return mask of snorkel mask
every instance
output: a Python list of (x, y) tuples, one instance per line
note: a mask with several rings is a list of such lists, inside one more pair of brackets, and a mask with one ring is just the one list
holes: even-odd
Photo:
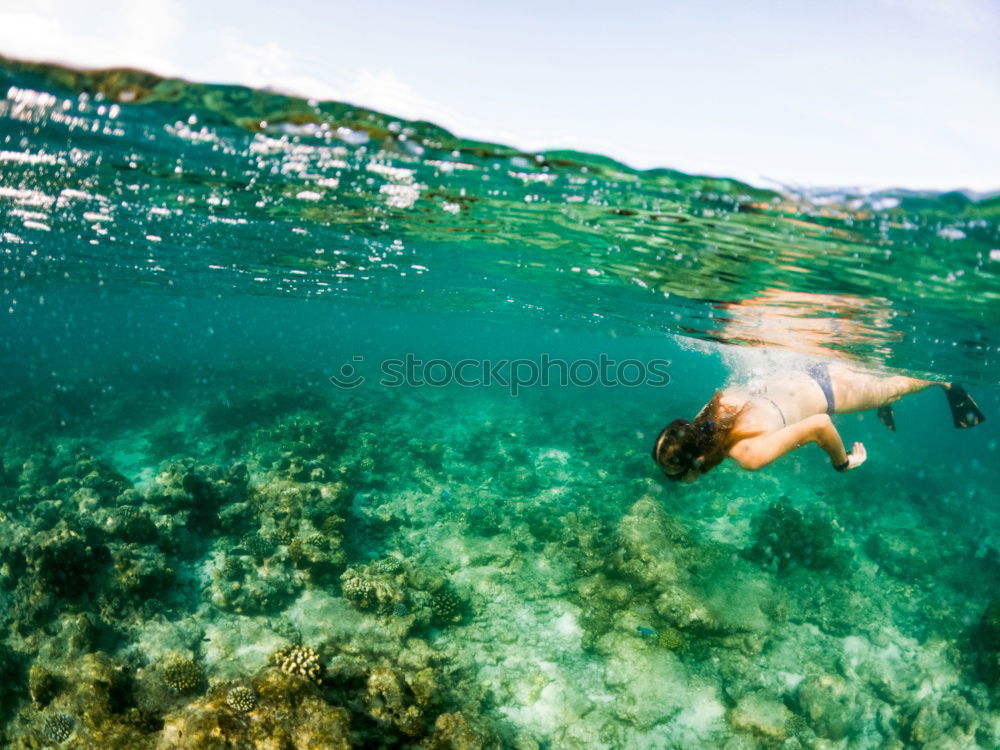
[[(671, 423), (660, 433), (653, 447), (652, 457), (665, 476), (673, 481), (680, 481), (686, 478), (694, 478), (700, 474), (705, 461), (703, 454), (706, 445), (710, 440), (714, 430), (714, 422), (710, 420), (700, 423), (693, 423), (686, 420), (678, 419)], [(699, 472), (692, 477), (691, 471)]]

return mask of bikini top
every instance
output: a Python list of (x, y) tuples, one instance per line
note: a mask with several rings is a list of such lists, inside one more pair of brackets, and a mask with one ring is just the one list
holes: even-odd
[(784, 427), (788, 425), (783, 412), (779, 405), (772, 399), (766, 395), (766, 385), (758, 386), (754, 386), (750, 385), (747, 389), (748, 392), (756, 398), (764, 399), (771, 403), (777, 411), (782, 421)]
[(783, 426), (788, 426), (784, 416), (783, 412), (776, 402), (766, 396), (761, 395), (761, 397), (769, 401), (775, 408), (778, 412), (782, 420)]

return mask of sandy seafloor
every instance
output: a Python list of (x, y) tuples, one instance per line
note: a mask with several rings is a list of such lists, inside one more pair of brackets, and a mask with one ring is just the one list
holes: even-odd
[(1000, 529), (988, 467), (959, 482), (946, 466), (837, 475), (819, 458), (796, 460), (793, 470), (749, 474), (728, 466), (683, 491), (656, 478), (648, 453), (649, 404), (613, 408), (583, 396), (435, 390), (345, 392), (280, 376), (256, 379), (244, 373), (229, 390), (133, 382), (110, 393), (84, 387), (31, 400), (11, 391), (5, 396), (0, 493), (0, 666), (2, 686), (0, 745), (13, 748), (281, 748), (390, 747), (451, 748), (995, 748), (1000, 740), (996, 682), (1000, 629)]

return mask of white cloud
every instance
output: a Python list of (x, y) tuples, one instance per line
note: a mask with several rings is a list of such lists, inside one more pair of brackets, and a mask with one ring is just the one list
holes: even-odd
[(198, 69), (188, 72), (187, 77), (200, 81), (224, 82), (240, 84), (260, 88), (268, 88), (309, 98), (336, 99), (343, 93), (336, 87), (305, 69), (290, 50), (274, 40), (259, 43), (250, 42), (235, 27), (227, 27), (221, 32), (218, 56), (214, 59), (199, 62)]
[(169, 65), (168, 61), (176, 59), (176, 45), (182, 29), (182, 11), (175, 0), (144, 0), (140, 2), (121, 0), (118, 11), (115, 15), (120, 19), (117, 40), (119, 48), (115, 53), (136, 60), (162, 61)]
[(4, 54), (22, 58), (35, 59), (57, 59), (62, 60), (81, 57), (80, 53), (85, 47), (83, 40), (64, 29), (55, 14), (51, 9), (54, 3), (46, 2), (29, 10), (22, 7), (11, 7), (13, 3), (6, 3), (0, 7), (0, 47)]
[(179, 7), (174, 0), (145, 0), (142, 4), (125, 0), (86, 15), (86, 23), (68, 22), (79, 5), (71, 0), (43, 0), (28, 7), (23, 3), (6, 0), (0, 4), (0, 50), (4, 54), (25, 59), (61, 63), (85, 67), (131, 66), (152, 70), (165, 75), (177, 74), (173, 47), (181, 30), (181, 19)]
[(884, 4), (896, 11), (911, 16), (922, 22), (946, 27), (968, 32), (984, 31), (998, 25), (997, 6), (995, 0), (881, 0)]
[(456, 113), (439, 110), (445, 109), (438, 104), (423, 97), (401, 79), (397, 73), (391, 70), (378, 70), (362, 69), (357, 73), (357, 77), (350, 83), (345, 92), (345, 99), (373, 108), (394, 113), (409, 119), (428, 119), (442, 115), (447, 119), (452, 119)]

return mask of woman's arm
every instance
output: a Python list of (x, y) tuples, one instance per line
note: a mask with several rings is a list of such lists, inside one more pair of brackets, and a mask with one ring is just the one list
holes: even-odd
[(856, 443), (850, 456), (845, 450), (841, 437), (827, 414), (817, 414), (769, 434), (740, 441), (730, 450), (729, 455), (733, 458), (745, 469), (755, 471), (765, 467), (780, 457), (808, 443), (816, 442), (829, 455), (834, 466), (842, 465), (845, 461), (849, 461), (846, 471), (855, 468), (863, 462), (866, 456), (864, 448), (860, 443)]

